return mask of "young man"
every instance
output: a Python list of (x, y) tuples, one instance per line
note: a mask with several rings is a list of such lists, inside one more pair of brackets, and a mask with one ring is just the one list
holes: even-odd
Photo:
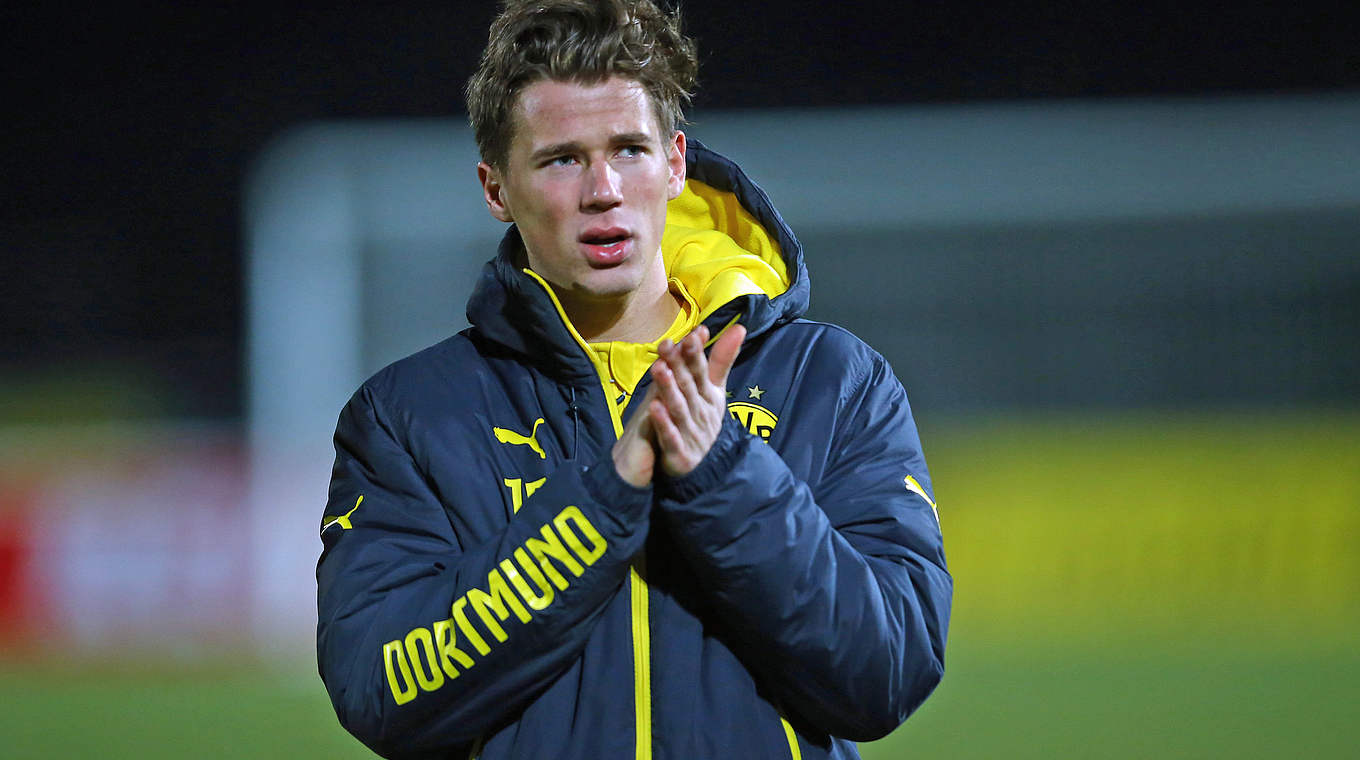
[(686, 139), (677, 126), (695, 71), (693, 46), (649, 0), (508, 2), (469, 88), (469, 108), (483, 157), (477, 171), (490, 213), (512, 225), (467, 307), (472, 328), (375, 374), (341, 412), (319, 572), (319, 667), (342, 723), (378, 753), (394, 757), (855, 758), (854, 741), (885, 736), (925, 699), (941, 677), (951, 592), (926, 467), (905, 395), (883, 358), (842, 329), (800, 319), (809, 296), (800, 246), (759, 189), (731, 162)]

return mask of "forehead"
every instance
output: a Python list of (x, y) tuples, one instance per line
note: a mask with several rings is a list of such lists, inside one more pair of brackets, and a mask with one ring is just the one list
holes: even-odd
[(526, 87), (520, 94), (512, 112), (514, 124), (511, 152), (522, 149), (533, 150), (544, 145), (571, 142), (609, 141), (609, 136), (623, 134), (643, 134), (653, 138), (660, 138), (659, 124), (649, 96), (644, 87), (634, 80), (618, 77), (612, 77), (601, 82), (586, 84), (572, 81), (540, 80)]

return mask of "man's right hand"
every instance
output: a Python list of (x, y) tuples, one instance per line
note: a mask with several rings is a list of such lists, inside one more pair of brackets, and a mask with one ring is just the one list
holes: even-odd
[(652, 400), (656, 398), (656, 385), (652, 384), (625, 426), (622, 435), (612, 448), (612, 457), (616, 470), (622, 479), (636, 487), (645, 487), (651, 483), (656, 462), (656, 454), (653, 442), (655, 435), (648, 411)]

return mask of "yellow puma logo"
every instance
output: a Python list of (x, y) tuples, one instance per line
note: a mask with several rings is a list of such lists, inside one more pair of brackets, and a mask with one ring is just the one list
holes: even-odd
[(918, 495), (925, 500), (935, 513), (938, 521), (938, 512), (936, 504), (927, 494), (925, 490), (915, 478), (908, 474), (904, 479), (904, 484), (908, 490)]
[(541, 459), (546, 459), (546, 454), (535, 438), (538, 427), (544, 422), (544, 418), (538, 418), (534, 423), (530, 434), (526, 436), (515, 431), (494, 426), (492, 430), (498, 441), (512, 445), (527, 445), (539, 455)]
[(322, 532), (334, 525), (339, 525), (344, 530), (352, 529), (352, 524), (349, 518), (361, 504), (364, 497), (360, 494), (353, 508), (348, 512), (341, 516), (333, 516), (323, 517), (321, 529)]

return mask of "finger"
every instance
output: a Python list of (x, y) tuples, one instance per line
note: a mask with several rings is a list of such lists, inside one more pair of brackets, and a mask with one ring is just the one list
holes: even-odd
[(653, 383), (646, 391), (640, 400), (628, 406), (635, 410), (625, 422), (623, 435), (627, 435), (631, 432), (635, 432), (643, 437), (647, 437), (651, 432), (651, 427), (647, 419), (646, 409), (651, 401), (656, 398), (658, 389)]
[[(667, 359), (667, 365), (673, 383), (690, 411), (695, 413), (704, 402), (704, 398), (701, 392), (700, 382), (706, 383), (706, 377), (695, 376), (691, 368), (689, 353), (693, 336), (691, 333)], [(683, 426), (687, 419), (676, 419), (677, 423)], [(686, 414), (686, 418), (692, 415)]]
[(657, 389), (656, 397), (664, 406), (677, 424), (682, 425), (687, 424), (691, 415), (690, 405), (678, 385), (676, 376), (667, 363), (657, 363), (653, 369), (653, 387)]
[[(640, 437), (646, 439), (652, 438), (654, 434), (654, 427), (648, 414), (643, 413), (636, 415), (639, 419), (636, 434)], [(652, 401), (646, 401), (647, 405), (641, 408), (645, 410), (651, 406)]]
[(658, 444), (663, 451), (675, 451), (683, 446), (683, 437), (665, 405), (659, 401), (655, 401), (647, 408), (649, 423), (656, 432)]
[(701, 325), (686, 338), (681, 347), (682, 358), (696, 385), (701, 385), (708, 380), (708, 359), (704, 352), (704, 344), (706, 340), (707, 328)]
[(746, 328), (740, 324), (734, 324), (721, 335), (713, 346), (708, 363), (709, 378), (712, 383), (720, 388), (726, 389), (727, 379), (731, 369), (734, 364), (746, 335)]
[(629, 447), (633, 452), (632, 457), (644, 456), (638, 453), (638, 449), (632, 447), (642, 447), (649, 448), (655, 451), (656, 445), (656, 434), (653, 423), (647, 410), (644, 408), (639, 410), (637, 425), (630, 430), (625, 430), (624, 434), (619, 438), (619, 443)]
[(658, 465), (670, 476), (682, 476), (692, 471), (697, 464), (697, 460), (693, 453), (687, 440), (679, 428), (670, 417), (663, 406), (658, 402), (652, 405), (649, 417), (655, 430), (658, 452)]
[(647, 405), (637, 406), (637, 411), (632, 414), (625, 424), (619, 440), (631, 438), (647, 439), (652, 436), (653, 432), (651, 424), (646, 413)]

